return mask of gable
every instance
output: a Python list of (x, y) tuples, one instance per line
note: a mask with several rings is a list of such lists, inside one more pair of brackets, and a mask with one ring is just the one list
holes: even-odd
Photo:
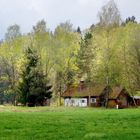
[(109, 94), (109, 99), (116, 99), (120, 96), (129, 96), (128, 92), (122, 87), (113, 87), (110, 93)]

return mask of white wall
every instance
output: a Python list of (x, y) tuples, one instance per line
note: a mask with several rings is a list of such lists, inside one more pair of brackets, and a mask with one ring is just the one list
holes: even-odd
[(87, 98), (70, 98), (72, 99), (68, 98), (65, 98), (64, 101), (64, 105), (67, 106), (73, 106), (86, 107), (87, 105)]

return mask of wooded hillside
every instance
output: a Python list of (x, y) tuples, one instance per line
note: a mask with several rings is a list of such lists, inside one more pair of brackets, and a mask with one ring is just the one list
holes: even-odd
[[(115, 85), (120, 85), (126, 87), (130, 94), (135, 94), (135, 91), (140, 90), (140, 24), (136, 22), (135, 17), (128, 17), (125, 21), (122, 20), (118, 9), (114, 1), (109, 1), (99, 12), (98, 16), (100, 21), (96, 24), (91, 26), (83, 31), (80, 28), (74, 29), (71, 23), (68, 21), (59, 24), (56, 28), (54, 32), (50, 31), (47, 27), (46, 21), (42, 20), (38, 21), (29, 34), (22, 34), (20, 31), (20, 26), (16, 24), (9, 26), (5, 35), (5, 39), (0, 44), (0, 102), (9, 101), (14, 103), (16, 99), (22, 101), (21, 99), (25, 93), (26, 98), (33, 94), (40, 95), (41, 99), (46, 97), (50, 98), (52, 96), (56, 98), (69, 86), (73, 84), (77, 84), (82, 79), (89, 83), (114, 86)], [(26, 91), (27, 87), (21, 90), (21, 86), (25, 80), (23, 75), (27, 69), (27, 65), (31, 68), (31, 72), (26, 75), (25, 77), (36, 75), (34, 78), (38, 78), (38, 83), (42, 82), (41, 87), (45, 87), (48, 92), (51, 88), (52, 95), (44, 92), (40, 87), (37, 82), (33, 82), (29, 83), (30, 87), (28, 95)], [(33, 52), (32, 56), (37, 58), (34, 69), (29, 61), (29, 57), (26, 52), (29, 48)], [(43, 78), (44, 80), (40, 82), (39, 78)], [(43, 86), (44, 82), (47, 83)]]

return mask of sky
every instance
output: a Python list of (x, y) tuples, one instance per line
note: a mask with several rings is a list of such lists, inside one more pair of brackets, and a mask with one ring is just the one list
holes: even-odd
[[(98, 21), (98, 17), (97, 15), (100, 10), (102, 6), (106, 4), (108, 0), (0, 0), (0, 39), (4, 38), (4, 35), (6, 31), (8, 26), (15, 24), (21, 25), (20, 26), (22, 33), (27, 33), (31, 31), (33, 25), (35, 25), (39, 20), (44, 19), (47, 23), (47, 28), (48, 28), (53, 31), (57, 25), (68, 20), (72, 23), (76, 29), (78, 25), (79, 26), (83, 29), (87, 28), (92, 24), (96, 24)], [(137, 21), (140, 22), (140, 0), (114, 0), (116, 3), (121, 14), (122, 19), (126, 19), (129, 16), (135, 16)]]

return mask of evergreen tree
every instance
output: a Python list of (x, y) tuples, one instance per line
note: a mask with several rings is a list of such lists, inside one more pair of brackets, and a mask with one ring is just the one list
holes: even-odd
[(48, 81), (46, 78), (46, 77), (40, 69), (41, 69), (40, 63), (39, 62), (40, 60), (37, 53), (30, 48), (29, 47), (26, 51), (26, 52), (25, 56), (27, 60), (25, 64), (25, 68), (22, 73), (21, 78), (22, 78), (22, 82), (20, 82), (19, 86), (19, 90), (21, 102), (25, 105), (28, 103), (29, 106), (40, 105), (44, 106), (44, 101), (49, 98), (51, 98), (51, 96), (52, 92), (50, 91), (52, 87), (47, 85)]
[(81, 30), (79, 26), (78, 25), (77, 32), (77, 33), (81, 34)]
[(126, 18), (125, 24), (126, 22), (126, 24), (130, 22), (135, 23), (137, 23), (135, 19), (137, 19), (133, 16), (131, 17)]

